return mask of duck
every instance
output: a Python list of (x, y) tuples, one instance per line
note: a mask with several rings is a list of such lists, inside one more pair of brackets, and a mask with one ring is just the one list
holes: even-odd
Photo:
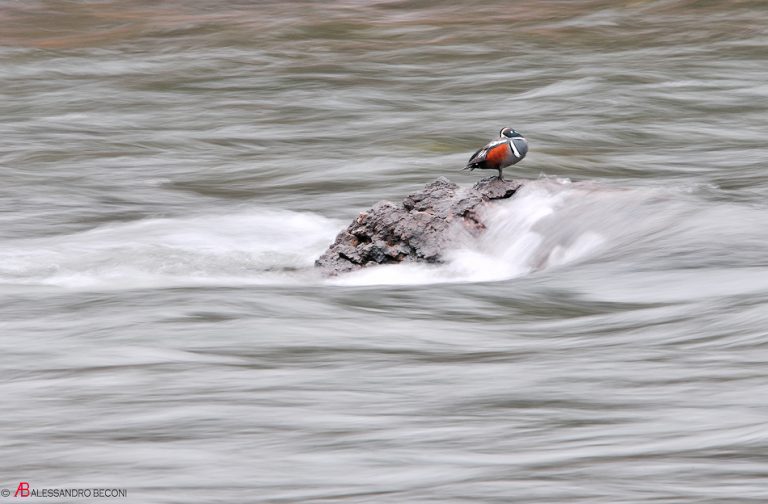
[(528, 143), (526, 139), (523, 135), (512, 128), (506, 127), (500, 130), (498, 138), (491, 141), (472, 155), (463, 170), (486, 169), (498, 170), (498, 180), (503, 181), (502, 169), (515, 164), (524, 159), (528, 151)]

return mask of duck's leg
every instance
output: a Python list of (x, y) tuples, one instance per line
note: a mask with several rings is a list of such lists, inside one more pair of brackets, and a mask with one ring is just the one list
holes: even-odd
[(503, 181), (504, 181), (502, 174), (502, 170), (501, 168), (497, 168), (498, 172), (498, 180)]

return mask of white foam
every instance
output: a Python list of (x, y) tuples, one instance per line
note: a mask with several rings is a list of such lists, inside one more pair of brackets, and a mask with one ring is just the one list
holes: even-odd
[(239, 285), (288, 282), (296, 277), (295, 270), (310, 269), (314, 260), (331, 241), (343, 223), (309, 213), (259, 209), (250, 209), (227, 215), (195, 216), (181, 218), (151, 219), (105, 226), (75, 234), (5, 242), (0, 249), (0, 284), (50, 285), (76, 289), (83, 288), (116, 289), (189, 285)]
[[(710, 237), (729, 235), (723, 230), (742, 226), (753, 230), (763, 215), (740, 208), (720, 207), (708, 212), (677, 194), (660, 188), (621, 189), (595, 183), (543, 178), (526, 184), (513, 198), (488, 206), (482, 219), (488, 228), (476, 238), (464, 233), (445, 251), (443, 264), (404, 264), (379, 266), (323, 280), (311, 265), (347, 223), (314, 214), (253, 208), (229, 214), (146, 220), (104, 226), (85, 232), (34, 239), (7, 241), (0, 245), (0, 285), (38, 285), (78, 289), (158, 288), (195, 285), (324, 284), (357, 286), (372, 285), (413, 285), (452, 282), (478, 282), (507, 280), (540, 271), (587, 261), (627, 261), (647, 268), (651, 259), (666, 265), (672, 255), (691, 249), (704, 252), (717, 245)], [(718, 250), (696, 260), (710, 260), (719, 254)], [(744, 251), (757, 247), (750, 243)]]

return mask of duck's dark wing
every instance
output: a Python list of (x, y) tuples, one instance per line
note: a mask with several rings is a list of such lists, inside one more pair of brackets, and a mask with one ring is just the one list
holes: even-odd
[(487, 151), (485, 147), (479, 149), (471, 156), (464, 169), (468, 169), (472, 170), (477, 167), (480, 162), (484, 161)]
[(482, 163), (485, 161), (488, 153), (491, 150), (495, 147), (506, 142), (506, 139), (500, 139), (492, 141), (485, 146), (478, 150), (471, 156), (464, 169), (473, 170), (476, 168), (480, 168)]

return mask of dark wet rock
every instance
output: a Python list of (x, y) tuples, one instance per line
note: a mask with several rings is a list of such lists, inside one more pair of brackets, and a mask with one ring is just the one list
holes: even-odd
[(511, 197), (522, 184), (515, 180), (501, 181), (494, 177), (483, 179), (470, 188), (462, 188), (443, 176), (418, 191), (409, 195), (399, 204), (387, 201), (379, 201), (370, 210), (360, 213), (347, 228), (338, 234), (334, 242), (314, 264), (326, 275), (331, 276), (378, 264), (398, 263), (402, 261), (436, 263), (441, 261), (443, 252), (448, 244), (463, 234), (478, 235), (485, 229), (482, 219), (482, 209), (492, 201)]

